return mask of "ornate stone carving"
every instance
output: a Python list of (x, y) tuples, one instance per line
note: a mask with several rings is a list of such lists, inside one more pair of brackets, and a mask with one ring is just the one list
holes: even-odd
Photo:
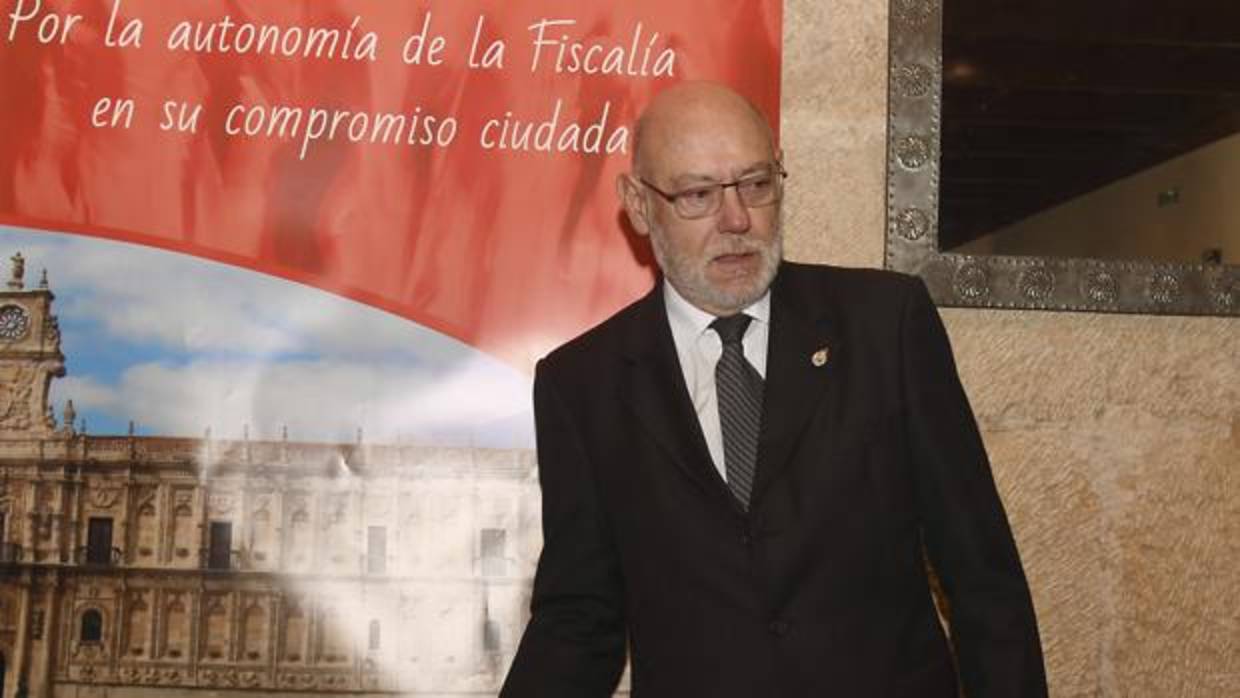
[(315, 688), (317, 683), (315, 674), (300, 672), (285, 672), (277, 675), (277, 684), (282, 688), (287, 688), (295, 690), (311, 690)]
[(317, 685), (319, 690), (334, 690), (338, 691), (350, 689), (352, 682), (352, 678), (350, 675), (341, 673), (321, 674)]
[(107, 658), (107, 653), (105, 649), (100, 643), (90, 642), (76, 642), (72, 654), (75, 659), (82, 662), (93, 662), (102, 661)]
[(12, 263), (11, 272), (11, 276), (8, 282), (7, 287), (12, 290), (22, 290), (24, 286), (25, 259), (21, 253), (17, 252), (9, 259)]
[(89, 489), (89, 501), (91, 505), (99, 509), (110, 509), (114, 507), (119, 500), (122, 493), (123, 489), (119, 487), (112, 487), (96, 486)]
[(34, 385), (34, 369), (29, 366), (11, 364), (0, 367), (0, 429), (13, 430), (25, 430), (31, 427), (31, 416), (30, 403)]
[(35, 495), (34, 510), (31, 514), (31, 523), (36, 540), (41, 541), (50, 540), (57, 515), (55, 511), (55, 501), (56, 491), (53, 484), (41, 484), (36, 486)]
[(227, 669), (204, 669), (199, 671), (199, 675), (200, 683), (206, 686), (216, 688), (234, 688), (239, 686), (239, 679), (237, 670)]
[(45, 343), (50, 344), (53, 346), (59, 347), (61, 336), (57, 317), (49, 314), (45, 317), (43, 331), (45, 339)]
[(265, 493), (254, 496), (252, 510), (255, 515), (262, 513), (270, 514), (273, 498), (270, 493)]
[(183, 488), (174, 490), (173, 497), (173, 505), (174, 511), (177, 516), (188, 515), (192, 512), (194, 500), (194, 493), (193, 489)]
[(75, 678), (79, 681), (87, 683), (91, 683), (95, 682), (98, 676), (98, 670), (93, 666), (88, 664), (74, 667), (74, 671), (72, 673), (76, 675)]
[(208, 510), (211, 515), (216, 516), (225, 516), (231, 513), (235, 506), (235, 496), (231, 493), (211, 493), (208, 497)]
[(62, 425), (62, 432), (70, 436), (75, 435), (77, 413), (72, 400), (68, 400), (65, 405), (63, 410)]
[(141, 685), (158, 685), (164, 683), (164, 672), (157, 667), (149, 666), (123, 665), (117, 670), (117, 675), (122, 683), (136, 684)]
[(140, 510), (144, 507), (148, 506), (155, 507), (158, 488), (152, 485), (142, 485), (135, 488), (134, 502)]

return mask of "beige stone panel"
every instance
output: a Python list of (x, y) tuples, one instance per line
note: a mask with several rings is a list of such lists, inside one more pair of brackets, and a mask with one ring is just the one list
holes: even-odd
[(996, 475), (1023, 557), (1039, 615), (1053, 695), (1207, 695), (1220, 695), (1230, 657), (1236, 657), (1237, 615), (1227, 602), (1237, 594), (1235, 523), (1239, 519), (1235, 478), (1229, 467), (1236, 451), (1230, 431), (1195, 419), (1169, 419), (1125, 407), (1099, 410), (1097, 416), (1027, 425), (1001, 426), (985, 433)]
[(961, 374), (983, 428), (995, 473), (1018, 539), (1038, 610), (1053, 695), (1234, 695), (1240, 685), (1240, 612), (1232, 601), (1240, 594), (1240, 490), (1235, 469), (1240, 460), (1240, 358), (1240, 324), (1233, 319), (1149, 317), (1031, 312), (948, 310), (943, 313), (954, 343)]
[(1240, 329), (1233, 318), (1182, 318), (1064, 313), (946, 309), (942, 313), (951, 335), (963, 381), (985, 426), (1087, 417), (1099, 409), (1120, 405), (1140, 405), (1157, 416), (1228, 419), (1240, 404), (1240, 382), (1226, 379), (1240, 371), (1235, 342)]
[(1240, 512), (1240, 483), (1235, 470), (1237, 455), (1230, 428), (1207, 419), (1163, 417), (1149, 413), (1138, 406), (1109, 411), (1099, 425), (1099, 431), (1108, 434), (1118, 458), (1107, 466), (1122, 472), (1108, 517), (1115, 544), (1106, 557), (1118, 574), (1115, 586), (1114, 652), (1115, 692), (1122, 695), (1236, 696), (1240, 683), (1240, 614), (1234, 601), (1240, 594), (1240, 548), (1236, 536)]
[(849, 266), (872, 266), (882, 262), (883, 245), (885, 169), (887, 4), (870, 0), (821, 1), (791, 0), (785, 3), (783, 85), (781, 139), (789, 176), (785, 209), (786, 256), (793, 260), (827, 262)]
[[(1049, 676), (1053, 696), (1093, 696), (1099, 683), (1098, 657), (1104, 645), (1103, 627), (1111, 614), (1101, 566), (1087, 563), (1103, 559), (1107, 548), (1101, 517), (1102, 501), (1090, 478), (1088, 452), (1083, 452), (1079, 440), (1065, 437), (1059, 430), (1033, 428), (989, 432), (987, 439), (996, 478), (1023, 561), (1038, 617), (1047, 665), (1058, 669)], [(1073, 632), (1059, 632), (1065, 618), (1074, 626)], [(1052, 471), (1043, 466), (1049, 463), (1057, 464)]]

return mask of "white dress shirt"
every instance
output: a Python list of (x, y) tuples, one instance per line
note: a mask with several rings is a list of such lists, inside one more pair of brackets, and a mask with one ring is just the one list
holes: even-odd
[[(717, 318), (690, 304), (665, 278), (663, 285), (666, 312), (686, 386), (714, 464), (721, 476), (726, 481), (723, 441), (718, 410), (715, 370), (716, 364), (722, 353), (722, 342), (718, 334), (708, 326)], [(741, 311), (752, 318), (742, 340), (746, 360), (765, 378), (770, 314), (770, 289), (762, 297)]]

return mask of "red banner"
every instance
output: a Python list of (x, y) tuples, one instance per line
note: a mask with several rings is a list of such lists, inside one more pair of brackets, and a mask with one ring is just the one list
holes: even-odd
[(623, 231), (612, 183), (629, 159), (632, 119), (653, 93), (679, 80), (714, 79), (734, 85), (777, 119), (781, 2), (759, 0), (454, 2), (397, 3), (374, 0), (319, 0), (171, 2), (164, 0), (5, 0), (0, 37), (0, 222), (139, 242), (236, 264), (320, 287), (394, 312), (473, 344), (523, 367), (558, 342), (595, 323), (649, 287), (650, 263)]

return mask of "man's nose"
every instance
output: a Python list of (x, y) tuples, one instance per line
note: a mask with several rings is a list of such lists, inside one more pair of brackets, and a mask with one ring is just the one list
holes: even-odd
[(750, 216), (748, 207), (741, 200), (735, 187), (729, 187), (722, 192), (723, 199), (720, 210), (720, 226), (721, 232), (736, 233), (743, 233), (748, 231), (750, 227)]

